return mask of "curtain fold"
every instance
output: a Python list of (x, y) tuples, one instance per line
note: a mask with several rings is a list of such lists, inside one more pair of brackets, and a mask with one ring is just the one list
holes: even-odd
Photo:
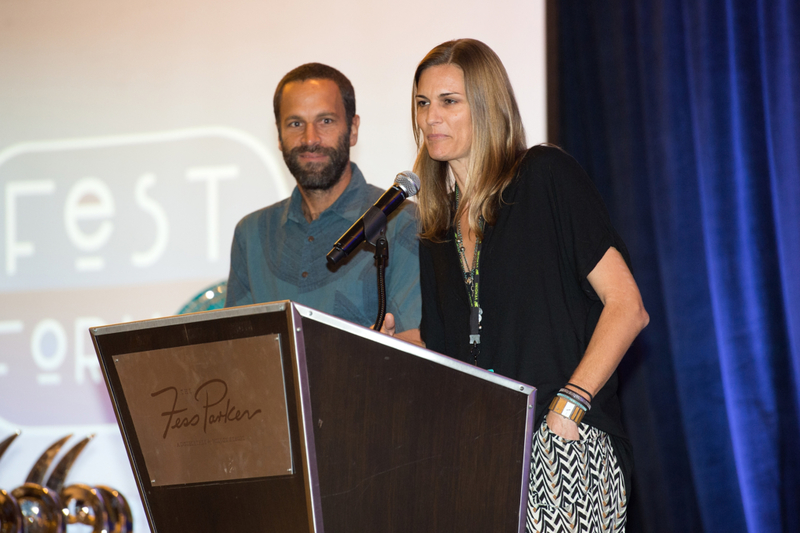
[(615, 223), (631, 250), (637, 279), (652, 321), (623, 361), (623, 406), (636, 461), (629, 531), (800, 531), (800, 337), (800, 89), (800, 9), (791, 0), (722, 0), (582, 3), (558, 1), (560, 144), (584, 165), (606, 200)]

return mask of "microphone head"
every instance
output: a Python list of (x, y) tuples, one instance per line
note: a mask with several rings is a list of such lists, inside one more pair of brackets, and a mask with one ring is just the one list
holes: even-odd
[(420, 186), (420, 179), (413, 171), (403, 171), (396, 176), (395, 180), (395, 184), (402, 189), (405, 194), (406, 198), (414, 196), (419, 192)]

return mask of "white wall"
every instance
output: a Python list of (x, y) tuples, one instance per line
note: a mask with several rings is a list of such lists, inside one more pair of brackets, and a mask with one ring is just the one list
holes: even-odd
[(546, 140), (544, 1), (411, 0), (389, 4), (361, 0), (273, 2), (249, 0), (139, 0), (135, 2), (23, 0), (4, 0), (0, 6), (0, 235), (0, 440), (19, 427), (24, 432), (0, 462), (0, 488), (10, 490), (23, 482), (32, 463), (49, 443), (64, 435), (99, 433), (73, 468), (69, 481), (115, 485), (134, 503), (138, 531), (148, 530), (87, 331), (90, 326), (173, 314), (206, 285), (227, 277), (229, 243), (235, 222), (246, 213), (285, 197), (293, 185), (280, 157), (271, 106), (272, 92), (283, 74), (302, 63), (316, 60), (337, 67), (354, 82), (361, 121), (360, 139), (352, 154), (370, 182), (387, 187), (397, 172), (411, 167), (415, 152), (410, 123), (410, 92), (414, 67), (430, 48), (448, 39), (471, 36), (489, 44), (505, 62), (515, 88), (531, 145)]

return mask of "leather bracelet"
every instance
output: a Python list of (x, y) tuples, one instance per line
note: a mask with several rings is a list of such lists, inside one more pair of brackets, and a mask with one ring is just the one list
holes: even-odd
[(580, 424), (586, 412), (577, 402), (573, 402), (561, 396), (555, 396), (549, 406), (550, 410), (573, 421), (577, 424)]
[(565, 387), (569, 387), (569, 386), (573, 387), (586, 394), (589, 396), (589, 402), (593, 401), (594, 397), (589, 391), (572, 382), (568, 382)]

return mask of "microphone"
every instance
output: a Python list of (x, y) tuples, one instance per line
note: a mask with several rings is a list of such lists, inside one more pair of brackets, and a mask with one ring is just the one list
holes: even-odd
[[(398, 174), (393, 185), (378, 199), (370, 210), (378, 209), (387, 217), (406, 199), (418, 193), (420, 186), (419, 176), (410, 171), (405, 171)], [(367, 211), (337, 240), (332, 249), (326, 256), (329, 263), (336, 264), (345, 258), (360, 244), (365, 240), (365, 233), (364, 222)]]

